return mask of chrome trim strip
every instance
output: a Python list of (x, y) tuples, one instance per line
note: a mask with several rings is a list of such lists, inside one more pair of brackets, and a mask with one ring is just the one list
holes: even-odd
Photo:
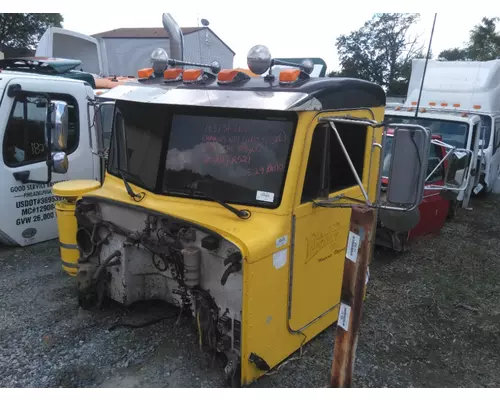
[(106, 93), (106, 98), (113, 100), (123, 100), (147, 103), (194, 106), (217, 107), (247, 109), (289, 111), (308, 111), (321, 109), (321, 103), (315, 98), (305, 93), (289, 92), (225, 90), (188, 89), (141, 85), (119, 85)]
[(61, 248), (70, 249), (74, 249), (78, 250), (78, 246), (74, 244), (67, 244), (60, 242), (59, 243), (59, 244)]

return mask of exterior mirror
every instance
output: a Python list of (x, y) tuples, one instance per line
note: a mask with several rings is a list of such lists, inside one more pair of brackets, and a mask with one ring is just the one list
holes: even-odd
[(55, 152), (53, 153), (52, 154), (52, 172), (60, 174), (64, 174), (68, 171), (69, 163), (68, 158), (65, 152)]
[(106, 102), (101, 102), (94, 106), (95, 108), (95, 122), (97, 142), (97, 153), (105, 159), (107, 159), (109, 146), (113, 123), (114, 109), (115, 103), (112, 101), (104, 101)]
[(445, 183), (446, 189), (454, 189), (461, 190), (467, 186), (471, 164), (472, 154), (463, 149), (453, 149), (448, 157), (448, 167), (446, 170), (445, 179)]
[(67, 143), (69, 126), (68, 113), (68, 106), (66, 102), (60, 101), (51, 101), (52, 107), (52, 130), (51, 134), (52, 148), (54, 150), (61, 150), (63, 151), (67, 149)]
[(431, 136), (428, 130), (418, 125), (391, 124), (388, 127), (394, 128), (394, 137), (391, 144), (391, 152), (392, 156), (389, 162), (388, 175), (388, 182), (386, 196), (387, 203), (403, 206), (410, 206), (409, 211), (416, 208), (422, 201), (424, 192), (428, 158)]

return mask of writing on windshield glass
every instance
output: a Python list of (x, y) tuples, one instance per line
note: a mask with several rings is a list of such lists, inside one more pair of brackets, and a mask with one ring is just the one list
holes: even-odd
[(231, 135), (213, 135), (207, 134), (202, 136), (203, 150), (204, 156), (203, 160), (204, 164), (229, 166), (235, 164), (246, 164), (253, 167), (248, 168), (248, 176), (280, 172), (284, 172), (285, 168), (284, 163), (265, 163), (261, 165), (252, 165), (252, 154), (255, 160), (255, 154), (272, 151), (273, 146), (287, 142), (287, 135), (283, 130), (272, 136), (236, 135), (232, 134), (236, 132), (243, 133), (249, 133), (248, 128), (244, 126), (227, 124), (205, 124), (205, 132), (218, 132), (231, 133)]
[(167, 190), (181, 187), (180, 175), (186, 180), (195, 179), (210, 179), (212, 183), (217, 182), (217, 188), (240, 201), (248, 203), (256, 202), (256, 191), (275, 193), (274, 199), (278, 202), (289, 154), (293, 133), (294, 122), (283, 119), (276, 120), (271, 119), (233, 118), (222, 117), (174, 115), (168, 147), (164, 185)]

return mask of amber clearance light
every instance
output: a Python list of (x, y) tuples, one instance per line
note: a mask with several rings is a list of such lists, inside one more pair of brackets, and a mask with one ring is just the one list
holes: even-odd
[(138, 78), (141, 79), (148, 79), (152, 76), (154, 71), (153, 68), (145, 68), (137, 71)]
[(241, 82), (245, 81), (250, 79), (250, 76), (237, 69), (224, 69), (219, 72), (217, 77), (219, 85), (220, 84), (227, 84)]
[(170, 69), (166, 69), (163, 74), (164, 78), (165, 81), (169, 82), (182, 80), (182, 77), (183, 69), (179, 68), (174, 68)]
[(183, 81), (189, 83), (200, 81), (203, 77), (203, 70), (201, 69), (188, 69), (183, 72)]

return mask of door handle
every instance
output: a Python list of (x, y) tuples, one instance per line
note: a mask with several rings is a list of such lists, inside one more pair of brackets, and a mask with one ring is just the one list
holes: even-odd
[(29, 179), (30, 173), (29, 169), (28, 171), (14, 172), (13, 174), (14, 178), (18, 181), (21, 181), (24, 185)]
[(18, 181), (20, 181), (24, 184), (28, 183), (43, 184), (48, 184), (51, 182), (52, 178), (52, 172), (49, 165), (48, 177), (46, 181), (36, 180), (31, 180), (29, 179), (30, 175), (30, 170), (26, 171), (14, 172), (13, 174), (14, 178)]

